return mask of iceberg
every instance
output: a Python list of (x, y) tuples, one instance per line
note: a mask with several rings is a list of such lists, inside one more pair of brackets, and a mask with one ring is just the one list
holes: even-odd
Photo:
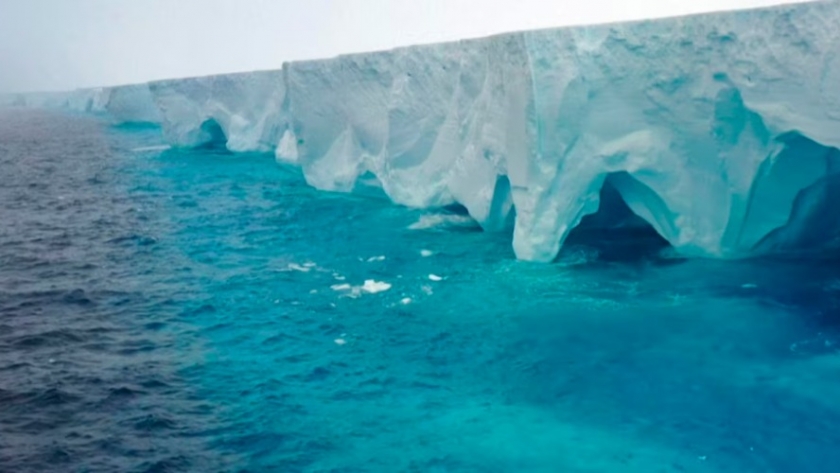
[(90, 110), (106, 113), (119, 123), (152, 123), (157, 124), (161, 122), (161, 114), (148, 86), (143, 84), (110, 88), (105, 91), (93, 101)]
[(160, 112), (164, 135), (172, 145), (187, 147), (214, 145), (226, 146), (232, 152), (273, 152), (279, 145), (278, 130), (287, 127), (288, 106), (285, 92), (284, 71), (280, 70), (165, 81), (153, 83), (147, 86)]
[(840, 1), (828, 1), (647, 21), (518, 32), (485, 38), (284, 64), (281, 70), (164, 81), (30, 100), (111, 115), (116, 120), (157, 122), (173, 147), (225, 146), (229, 151), (274, 153), (279, 161), (299, 166), (309, 184), (323, 190), (354, 192), (361, 186), (377, 186), (395, 203), (418, 208), (460, 205), (488, 232), (513, 227), (513, 248), (519, 259), (553, 261), (570, 232), (588, 215), (599, 212), (603, 187), (609, 186), (631, 210), (684, 256), (736, 257), (837, 247), (840, 235), (840, 119)]

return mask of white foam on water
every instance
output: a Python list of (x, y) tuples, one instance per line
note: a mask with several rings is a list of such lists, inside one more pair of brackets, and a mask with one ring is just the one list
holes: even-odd
[(420, 255), (425, 258), (430, 257), (434, 255), (434, 253), (430, 250), (428, 250), (424, 249), (420, 251)]
[(295, 263), (290, 263), (287, 267), (287, 271), (309, 272), (312, 268), (310, 267), (299, 265)]

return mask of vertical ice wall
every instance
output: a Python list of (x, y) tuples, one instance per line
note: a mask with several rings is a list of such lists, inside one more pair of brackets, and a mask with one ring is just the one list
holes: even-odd
[(272, 151), (277, 147), (286, 114), (284, 110), (285, 86), (283, 79), (283, 71), (268, 71), (157, 82), (150, 84), (149, 88), (160, 111), (164, 134), (171, 143), (180, 146), (199, 146), (222, 140), (222, 144), (232, 151)]
[(159, 121), (168, 140), (179, 146), (223, 145), (232, 151), (274, 152), (279, 160), (299, 164), (309, 184), (324, 190), (353, 191), (362, 182), (375, 182), (394, 202), (419, 208), (461, 203), (486, 230), (503, 228), (515, 214), (514, 249), (519, 258), (542, 261), (553, 259), (570, 231), (599, 205), (600, 190), (607, 178), (630, 208), (684, 255), (735, 256), (833, 244), (840, 231), (835, 215), (840, 134), (840, 2), (825, 2), (641, 22), (513, 33), (489, 38), (284, 64), (283, 70), (159, 82), (110, 90), (107, 112)]
[(106, 112), (114, 119), (122, 123), (161, 123), (160, 112), (148, 86), (144, 84), (111, 88), (108, 88), (100, 106), (93, 106), (97, 110)]

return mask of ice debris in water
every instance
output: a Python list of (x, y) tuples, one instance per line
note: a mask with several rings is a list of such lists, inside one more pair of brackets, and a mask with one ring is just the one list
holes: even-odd
[(470, 217), (465, 215), (449, 214), (439, 213), (441, 214), (429, 214), (421, 216), (418, 221), (408, 227), (410, 230), (421, 230), (437, 228), (454, 227), (473, 227), (477, 226), (476, 221)]
[(131, 151), (136, 153), (151, 152), (165, 151), (171, 149), (171, 145), (155, 145), (153, 146), (138, 147), (131, 150)]
[(384, 256), (376, 256), (374, 257), (368, 258), (367, 262), (378, 262), (385, 261), (386, 257)]
[(334, 340), (334, 342), (335, 344), (341, 346), (345, 345), (348, 342), (344, 339), (342, 338), (338, 338)]
[(384, 282), (378, 282), (374, 280), (366, 280), (363, 286), (361, 287), (362, 291), (372, 294), (383, 292), (388, 290), (392, 287), (391, 284)]
[(412, 303), (412, 299), (408, 297), (404, 298), (399, 302), (403, 305), (408, 305)]
[(420, 255), (425, 258), (433, 256), (434, 253), (430, 250), (424, 249), (420, 251)]
[(287, 267), (288, 272), (289, 271), (308, 272), (311, 270), (311, 266), (301, 265), (294, 263), (290, 263)]
[(429, 274), (428, 279), (435, 282), (438, 282), (443, 280), (443, 277), (433, 274)]
[(385, 282), (377, 281), (370, 279), (365, 281), (363, 285), (359, 286), (352, 286), (349, 284), (339, 284), (331, 286), (331, 289), (338, 292), (347, 292), (346, 297), (356, 298), (359, 297), (363, 294), (374, 294), (386, 291), (392, 288), (392, 284)]

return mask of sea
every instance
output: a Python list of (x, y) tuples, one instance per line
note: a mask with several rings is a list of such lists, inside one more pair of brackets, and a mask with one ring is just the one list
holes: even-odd
[(684, 259), (668, 253), (650, 235), (614, 230), (577, 235), (551, 265), (516, 261), (511, 246), (511, 232), (485, 233), (459, 208), (415, 209), (398, 206), (375, 195), (329, 193), (310, 188), (297, 170), (277, 164), (271, 155), (233, 154), (214, 148), (187, 150), (167, 148), (159, 128), (137, 125), (115, 126), (100, 118), (12, 108), (0, 113), (0, 472), (500, 472), (628, 472), (837, 473), (840, 469), (840, 260), (834, 257), (727, 260)]

